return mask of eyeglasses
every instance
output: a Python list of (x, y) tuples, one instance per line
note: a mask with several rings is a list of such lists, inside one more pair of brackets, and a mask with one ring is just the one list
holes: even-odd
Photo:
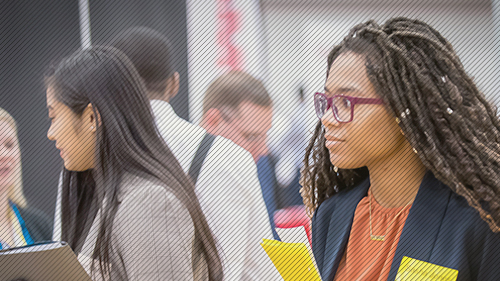
[(320, 120), (326, 114), (327, 110), (331, 108), (334, 114), (334, 116), (339, 123), (348, 123), (352, 121), (354, 117), (354, 106), (357, 104), (383, 104), (383, 100), (374, 98), (363, 98), (348, 96), (341, 95), (337, 95), (332, 97), (328, 97), (323, 93), (316, 93), (314, 96), (314, 100), (315, 110), (318, 117)]

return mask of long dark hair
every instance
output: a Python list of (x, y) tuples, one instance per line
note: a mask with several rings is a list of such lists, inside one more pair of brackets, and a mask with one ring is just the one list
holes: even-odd
[[(334, 47), (328, 57), (328, 74), (331, 66), (340, 53), (351, 52), (363, 55), (366, 59), (366, 70), (369, 78), (393, 114), (411, 145), (415, 149), (424, 165), (441, 181), (467, 200), (468, 204), (477, 210), (483, 220), (487, 222), (494, 232), (500, 232), (500, 147), (498, 142), (500, 135), (500, 123), (494, 108), (476, 86), (473, 80), (466, 73), (460, 60), (449, 42), (437, 31), (424, 22), (405, 18), (394, 18), (380, 26), (371, 21), (355, 26), (340, 44)], [(366, 168), (355, 170), (337, 170), (330, 161), (329, 152), (325, 145), (324, 129), (319, 121), (306, 152), (301, 181), (304, 200), (310, 215), (324, 201), (343, 189), (351, 188), (368, 175)]]
[[(158, 133), (147, 97), (145, 87), (135, 68), (126, 56), (115, 48), (97, 46), (90, 49), (78, 51), (61, 62), (46, 79), (47, 86), (54, 89), (58, 100), (80, 115), (90, 103), (93, 107), (96, 115), (101, 120), (96, 120), (98, 151), (96, 167), (90, 171), (82, 172), (75, 172), (64, 170), (63, 180), (62, 229), (63, 240), (67, 241), (74, 250), (79, 251), (84, 242), (89, 228), (99, 209), (103, 213), (93, 257), (99, 261), (99, 267), (102, 275), (110, 273), (112, 247), (111, 240), (113, 228), (113, 222), (119, 206), (120, 181), (125, 172), (137, 175), (146, 175), (157, 179), (166, 184), (169, 188), (188, 210), (195, 227), (195, 244), (200, 246), (208, 264), (209, 280), (222, 280), (222, 268), (215, 242), (197, 198), (193, 184), (183, 171), (179, 163)], [(128, 280), (124, 267), (117, 272), (113, 268), (113, 273), (123, 280)]]

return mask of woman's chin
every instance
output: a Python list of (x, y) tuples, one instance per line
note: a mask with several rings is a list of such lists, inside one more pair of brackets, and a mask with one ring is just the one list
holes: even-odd
[(94, 167), (87, 165), (74, 165), (73, 163), (66, 161), (65, 160), (64, 165), (65, 169), (72, 172), (83, 172), (85, 171), (90, 170)]
[(364, 165), (359, 165), (359, 163), (353, 163), (352, 161), (348, 161), (348, 159), (335, 157), (331, 157), (330, 159), (332, 164), (339, 169), (343, 169), (345, 170), (352, 169), (356, 169), (361, 167)]
[(78, 172), (78, 169), (73, 165), (67, 161), (64, 161), (64, 166), (66, 170), (74, 172)]

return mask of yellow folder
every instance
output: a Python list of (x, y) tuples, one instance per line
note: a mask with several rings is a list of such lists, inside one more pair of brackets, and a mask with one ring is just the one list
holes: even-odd
[(398, 281), (432, 281), (436, 280), (443, 281), (453, 281), (457, 280), (458, 276), (458, 270), (452, 269), (426, 262), (418, 260), (405, 256), (403, 258), (395, 280)]
[(304, 243), (286, 243), (273, 240), (263, 239), (262, 246), (285, 281), (322, 281), (319, 273), (308, 249)]

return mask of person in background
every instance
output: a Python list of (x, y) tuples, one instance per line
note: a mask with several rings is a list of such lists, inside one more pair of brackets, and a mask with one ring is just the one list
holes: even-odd
[(314, 134), (306, 151), (302, 180), (304, 201), (310, 213), (314, 213), (312, 221), (312, 243), (314, 255), (324, 280), (427, 280), (490, 281), (500, 279), (500, 121), (494, 109), (464, 70), (461, 62), (450, 43), (436, 30), (424, 22), (405, 18), (394, 18), (381, 25), (371, 21), (355, 26), (339, 45), (335, 46), (328, 56), (325, 93), (316, 93), (314, 100), (318, 121)]
[(46, 241), (50, 241), (52, 234), (52, 226), (47, 216), (40, 211), (27, 206), (26, 200), (23, 194), (22, 183), (22, 177), (21, 154), (17, 133), (17, 127), (14, 118), (4, 109), (0, 108), (0, 214), (0, 250), (15, 247), (19, 247), (33, 244), (37, 242)]
[(276, 160), (276, 177), (279, 187), (277, 190), (277, 196), (278, 200), (277, 204), (279, 209), (283, 209), (293, 206), (301, 206), (303, 209), (303, 201), (300, 192), (301, 187), (299, 182), (303, 159), (308, 142), (308, 135), (305, 108), (304, 92), (302, 86), (299, 91), (298, 102), (290, 116), (289, 125), (284, 135), (276, 141), (272, 154)]
[(110, 44), (124, 52), (131, 60), (145, 83), (159, 132), (179, 161), (184, 172), (188, 173), (195, 184), (196, 191), (210, 227), (216, 239), (222, 262), (225, 280), (283, 280), (259, 244), (263, 238), (272, 239), (272, 229), (267, 216), (266, 208), (257, 176), (256, 167), (251, 155), (246, 151), (226, 138), (209, 135), (205, 129), (188, 122), (177, 116), (169, 102), (178, 93), (180, 80), (179, 73), (175, 71), (172, 61), (172, 51), (168, 38), (157, 31), (143, 27), (136, 27), (122, 32), (111, 40)]
[(251, 153), (254, 160), (257, 164), (257, 171), (267, 209), (269, 220), (273, 228), (273, 234), (276, 240), (280, 239), (275, 230), (274, 213), (277, 209), (277, 200), (276, 196), (277, 184), (273, 162), (271, 160), (270, 153), (267, 143), (267, 133), (271, 129), (273, 112), (271, 99), (267, 91), (261, 82), (250, 75), (240, 71), (230, 71), (213, 81), (206, 92), (203, 103), (203, 116), (201, 124), (209, 133), (227, 138), (231, 140)]
[(115, 48), (97, 46), (87, 49), (79, 50), (63, 60), (46, 79), (47, 93), (47, 106), (51, 123), (47, 135), (56, 145), (64, 162), (60, 201), (62, 237), (73, 249), (93, 280), (196, 280), (223, 281), (222, 267), (215, 241), (199, 204), (193, 185), (168, 147), (158, 133), (144, 84), (132, 63), (125, 55)]

